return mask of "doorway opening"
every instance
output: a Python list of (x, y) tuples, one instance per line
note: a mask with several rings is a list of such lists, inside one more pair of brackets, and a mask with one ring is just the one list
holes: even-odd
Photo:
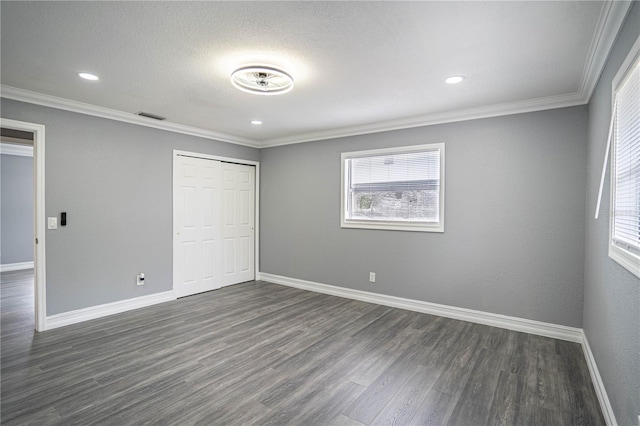
[[(31, 223), (31, 227), (23, 224), (10, 229), (14, 231), (26, 227), (25, 233), (29, 234), (30, 243), (23, 240), (26, 235), (14, 234), (9, 234), (11, 239), (19, 238), (18, 251), (13, 251), (2, 249), (1, 255), (3, 268), (7, 273), (11, 270), (18, 271), (33, 268), (33, 302), (35, 319), (32, 326), (37, 331), (46, 331), (46, 286), (44, 187), (44, 157), (45, 129), (42, 125), (1, 118), (0, 123), (2, 142), (2, 160), (9, 169), (3, 172), (20, 170), (19, 164), (25, 161), (15, 161), (20, 157), (26, 157), (28, 151), (31, 155), (31, 203), (24, 201), (32, 207), (30, 212), (22, 212), (16, 215), (8, 214), (15, 220), (25, 220)], [(10, 179), (5, 180), (3, 175), (3, 187), (8, 184)], [(22, 273), (20, 281), (24, 282), (27, 278)], [(8, 228), (3, 230), (3, 241), (6, 235)], [(25, 252), (31, 251), (31, 261)], [(3, 206), (3, 221), (5, 213), (4, 209), (11, 206)], [(3, 197), (11, 194), (6, 194), (3, 188)]]

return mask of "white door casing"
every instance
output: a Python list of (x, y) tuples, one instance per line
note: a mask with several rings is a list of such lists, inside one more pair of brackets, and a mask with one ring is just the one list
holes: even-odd
[(175, 297), (182, 297), (219, 288), (225, 286), (255, 279), (255, 243), (256, 167), (251, 165), (233, 164), (207, 156), (199, 159), (199, 154), (174, 151), (173, 188), (173, 220), (174, 224), (173, 277)]
[(0, 118), (0, 126), (5, 128), (33, 132), (34, 182), (34, 261), (35, 328), (38, 332), (47, 330), (46, 301), (46, 248), (45, 244), (46, 236), (45, 197), (45, 126), (38, 124), (3, 118)]

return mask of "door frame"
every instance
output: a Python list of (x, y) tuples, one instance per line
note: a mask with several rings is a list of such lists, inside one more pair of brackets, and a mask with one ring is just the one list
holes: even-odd
[(177, 232), (174, 215), (174, 195), (173, 191), (176, 167), (179, 156), (184, 156), (245, 165), (251, 166), (255, 166), (255, 170), (254, 219), (254, 280), (259, 280), (259, 216), (260, 205), (259, 203), (260, 185), (260, 162), (256, 161), (220, 156), (173, 149), (172, 158), (172, 179), (171, 183), (172, 191), (172, 262), (173, 276), (172, 274), (173, 289), (175, 289), (176, 282), (175, 278), (176, 242)]
[(35, 330), (39, 332), (46, 330), (46, 248), (45, 243), (46, 231), (45, 200), (45, 126), (40, 124), (0, 118), (0, 127), (16, 130), (32, 132), (34, 136), (33, 145), (34, 173), (34, 276)]

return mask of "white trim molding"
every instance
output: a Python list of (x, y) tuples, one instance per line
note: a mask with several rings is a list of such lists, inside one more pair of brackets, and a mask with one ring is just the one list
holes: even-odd
[(586, 64), (584, 69), (579, 91), (580, 96), (584, 99), (584, 103), (588, 103), (595, 88), (617, 36), (625, 20), (633, 1), (606, 1), (603, 4), (596, 31), (592, 40)]
[(20, 156), (33, 157), (33, 146), (26, 145), (22, 145), (7, 143), (0, 143), (0, 154), (9, 155)]
[(583, 329), (581, 333), (582, 341), (582, 346), (587, 365), (589, 370), (592, 381), (606, 424), (610, 426), (616, 426), (617, 423), (614, 412), (612, 408), (603, 382), (601, 377), (593, 354)]
[(588, 104), (603, 69), (613, 44), (633, 2), (619, 1), (605, 1), (603, 5), (582, 74), (579, 88), (576, 92), (547, 97), (537, 98), (468, 109), (396, 119), (356, 126), (291, 135), (264, 140), (257, 140), (165, 121), (154, 121), (140, 117), (130, 112), (125, 112), (25, 90), (0, 84), (0, 96), (10, 99), (144, 126), (257, 148), (262, 148), (389, 131), (486, 118)]
[(552, 338), (569, 341), (581, 344), (592, 381), (603, 415), (608, 426), (617, 426), (617, 422), (594, 357), (583, 329), (509, 316), (422, 301), (391, 296), (346, 288), (271, 274), (260, 271), (255, 279), (259, 280), (315, 292), (392, 307), (465, 321), (507, 329)]
[(251, 139), (241, 137), (166, 121), (157, 121), (142, 117), (130, 112), (125, 112), (39, 93), (0, 84), (0, 95), (5, 98), (38, 105), (84, 114), (112, 120), (124, 122), (193, 136), (257, 148), (259, 147), (259, 142)]
[(167, 291), (125, 300), (90, 307), (58, 314), (46, 317), (45, 330), (48, 330), (99, 318), (149, 306), (174, 300), (176, 300), (173, 291)]
[(481, 107), (391, 120), (358, 126), (354, 126), (269, 139), (261, 141), (260, 147), (263, 148), (329, 139), (419, 127), (479, 119), (583, 105), (588, 103), (592, 95), (620, 29), (623, 24), (633, 2), (617, 1), (605, 1), (603, 5), (585, 64), (578, 92), (559, 95), (485, 106)]
[(582, 343), (582, 329), (532, 320), (469, 309), (392, 296), (324, 284), (260, 272), (259, 275), (260, 279), (269, 282), (316, 292), (387, 306), (486, 325), (578, 343)]
[(33, 261), (29, 261), (27, 262), (21, 262), (8, 264), (4, 264), (0, 265), (0, 272), (5, 272), (21, 270), (29, 269), (33, 269), (34, 267), (34, 263)]
[(383, 121), (365, 125), (326, 130), (270, 139), (262, 141), (260, 147), (264, 148), (322, 140), (384, 132), (465, 121), (547, 110), (582, 105), (587, 103), (581, 95), (575, 94), (560, 95), (514, 102), (445, 112)]
[(46, 312), (46, 228), (45, 205), (45, 126), (40, 124), (32, 123), (9, 119), (0, 118), (0, 126), (4, 128), (25, 131), (33, 133), (34, 201), (34, 257), (35, 307), (35, 326), (37, 332), (45, 330)]

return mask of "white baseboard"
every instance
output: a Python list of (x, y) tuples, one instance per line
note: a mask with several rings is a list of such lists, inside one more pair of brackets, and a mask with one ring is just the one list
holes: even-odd
[[(325, 294), (429, 314), (491, 326), (548, 337), (580, 343), (582, 347), (596, 393), (607, 425), (616, 426), (617, 423), (587, 338), (582, 329), (463, 308), (404, 298), (345, 288), (261, 272), (257, 272), (256, 279)], [(53, 315), (45, 318), (45, 330), (52, 329), (169, 301), (176, 300), (173, 290), (154, 294)]]
[(259, 276), (261, 280), (311, 291), (352, 299), (393, 307), (450, 318), (522, 332), (574, 342), (582, 343), (582, 329), (520, 318), (434, 303), (356, 290), (308, 281), (260, 272)]
[(521, 332), (575, 342), (581, 344), (597, 397), (607, 425), (612, 426), (618, 425), (594, 357), (583, 329), (491, 313), (463, 308), (409, 299), (356, 290), (308, 281), (260, 272), (256, 279), (311, 291), (398, 308), (450, 318), (508, 329)]
[(4, 264), (0, 265), (0, 272), (17, 271), (15, 270), (33, 269), (34, 267), (34, 263), (35, 262), (32, 261), (28, 262), (23, 262), (8, 264)]
[(175, 300), (176, 298), (173, 291), (168, 291), (139, 297), (105, 304), (62, 313), (46, 317), (44, 330), (48, 330), (85, 321), (99, 318), (136, 309), (170, 301)]
[(612, 408), (603, 382), (598, 369), (594, 356), (592, 352), (585, 333), (582, 329), (582, 347), (594, 388), (604, 417), (607, 425), (612, 426), (616, 426), (617, 422)]

